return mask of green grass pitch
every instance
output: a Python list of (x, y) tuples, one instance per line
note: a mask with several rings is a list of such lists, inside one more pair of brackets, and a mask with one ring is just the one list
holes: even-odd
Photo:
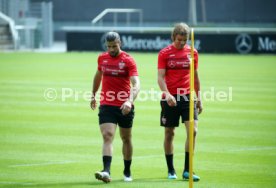
[[(183, 126), (177, 127), (175, 141), (175, 163), (178, 179), (172, 181), (166, 180), (167, 172), (163, 150), (163, 129), (159, 125), (159, 118), (160, 108), (158, 100), (136, 101), (135, 106), (136, 114), (133, 131), (134, 153), (132, 171), (134, 182), (126, 183), (122, 181), (123, 164), (121, 150), (121, 141), (117, 132), (114, 143), (114, 153), (111, 170), (112, 182), (108, 185), (94, 179), (94, 172), (102, 169), (101, 149), (102, 141), (99, 129), (97, 111), (90, 110), (86, 95), (91, 89), (92, 78), (96, 69), (98, 52), (88, 53), (40, 54), (36, 53), (0, 53), (0, 187), (107, 187), (150, 188), (189, 187), (188, 182), (182, 181), (181, 176), (184, 160), (184, 149), (185, 131)], [(201, 181), (193, 184), (195, 188), (276, 188), (276, 57), (271, 55), (205, 55), (200, 55), (199, 73), (201, 80), (202, 91), (206, 94), (207, 100), (203, 101), (205, 111), (199, 116), (200, 120), (196, 151), (194, 159), (194, 171), (201, 176)], [(157, 83), (157, 53), (131, 53), (137, 62), (141, 81), (142, 92), (152, 89), (159, 91)], [(57, 99), (53, 101), (47, 101), (44, 97), (44, 93), (47, 88), (54, 88), (57, 92)], [(74, 96), (65, 99), (61, 98), (62, 88), (71, 88)], [(210, 100), (212, 89), (216, 95), (227, 94), (226, 101)]]

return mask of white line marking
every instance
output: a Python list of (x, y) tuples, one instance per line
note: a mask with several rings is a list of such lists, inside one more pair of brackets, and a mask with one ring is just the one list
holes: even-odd
[[(133, 156), (134, 159), (139, 159), (150, 158), (161, 157), (162, 157), (166, 154), (162, 154), (158, 155), (152, 155), (138, 156)], [(183, 155), (183, 156), (186, 154), (182, 153), (177, 153), (179, 154), (173, 154), (174, 156), (178, 156)]]
[(35, 183), (23, 182), (0, 182), (0, 184), (11, 185), (37, 185)]
[(245, 151), (249, 151), (264, 150), (272, 150), (276, 149), (276, 146), (272, 147), (253, 147), (249, 148), (251, 147), (241, 148), (229, 150), (228, 151), (232, 152)]
[[(237, 152), (248, 151), (265, 150), (276, 150), (276, 146), (274, 147), (255, 147), (250, 148), (248, 147), (244, 148), (232, 149), (228, 149), (220, 152)], [(133, 156), (134, 159), (143, 159), (148, 158), (163, 157), (164, 155), (165, 154), (162, 154), (158, 155), (151, 155), (137, 156)], [(175, 153), (174, 156), (180, 156), (185, 155), (185, 153)], [(200, 152), (202, 151), (207, 152), (204, 150), (200, 150), (200, 149), (196, 152)]]
[(11, 165), (9, 167), (23, 167), (38, 166), (43, 166), (52, 165), (67, 164), (74, 163), (77, 161), (72, 161), (66, 160), (68, 161), (54, 161), (42, 163), (25, 164), (21, 164)]

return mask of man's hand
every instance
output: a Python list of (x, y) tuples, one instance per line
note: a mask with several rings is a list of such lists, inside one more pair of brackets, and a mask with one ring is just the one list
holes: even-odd
[(130, 112), (132, 107), (132, 103), (131, 102), (127, 100), (127, 101), (124, 102), (120, 108), (122, 110), (122, 114), (125, 115), (126, 115)]
[(196, 104), (196, 107), (198, 111), (198, 114), (201, 114), (203, 110), (203, 106), (202, 105), (201, 100), (198, 100)]
[(171, 107), (176, 106), (177, 102), (176, 104), (176, 99), (174, 98), (175, 97), (170, 94), (168, 92), (166, 95), (166, 99), (169, 106)]
[(95, 110), (97, 107), (97, 103), (94, 97), (91, 99), (90, 106), (92, 110)]

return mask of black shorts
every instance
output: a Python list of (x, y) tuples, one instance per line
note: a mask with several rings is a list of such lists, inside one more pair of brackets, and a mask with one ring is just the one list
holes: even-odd
[[(161, 107), (161, 111), (160, 122), (161, 126), (168, 127), (178, 127), (179, 125), (179, 120), (181, 115), (182, 123), (186, 122), (184, 121), (189, 121), (189, 95), (181, 96), (174, 95), (177, 101), (177, 105), (172, 107), (169, 106), (166, 100), (161, 100), (160, 103)], [(198, 114), (196, 106), (196, 102), (194, 106), (194, 120), (198, 120)]]
[(99, 123), (100, 125), (104, 123), (113, 123), (117, 125), (117, 123), (120, 127), (125, 128), (131, 128), (133, 124), (134, 114), (134, 107), (133, 105), (131, 110), (128, 115), (123, 115), (121, 110), (120, 107), (116, 106), (105, 105), (101, 105), (99, 108), (99, 115), (98, 113), (99, 119)]

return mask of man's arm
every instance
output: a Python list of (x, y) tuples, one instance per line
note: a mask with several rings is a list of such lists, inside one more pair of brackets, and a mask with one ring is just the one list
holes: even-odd
[(132, 105), (138, 94), (140, 90), (140, 81), (138, 76), (131, 76), (130, 79), (132, 86), (131, 91), (130, 89), (130, 94), (129, 99), (122, 104), (121, 108), (123, 115), (125, 115), (129, 113), (131, 109)]
[(165, 79), (166, 70), (164, 69), (158, 69), (158, 84), (161, 91), (165, 93), (165, 95), (167, 102), (169, 106), (176, 106), (176, 101), (174, 97), (170, 94), (167, 88), (167, 86), (165, 82), (165, 81), (164, 77)]
[(140, 90), (140, 81), (138, 76), (134, 76), (130, 77), (130, 82), (131, 80), (132, 87), (130, 91), (130, 95), (129, 100), (132, 104), (133, 103), (137, 96)]
[(98, 70), (97, 71), (95, 74), (93, 82), (92, 91), (92, 96), (90, 104), (90, 106), (92, 110), (96, 109), (97, 105), (95, 97), (96, 97), (96, 93), (98, 90), (100, 86), (102, 78), (102, 72)]
[(198, 110), (199, 115), (203, 110), (203, 107), (201, 102), (201, 98), (200, 85), (200, 81), (199, 77), (198, 72), (199, 71), (195, 70), (195, 76), (194, 74), (195, 84), (195, 90), (197, 97), (197, 102), (196, 106)]

